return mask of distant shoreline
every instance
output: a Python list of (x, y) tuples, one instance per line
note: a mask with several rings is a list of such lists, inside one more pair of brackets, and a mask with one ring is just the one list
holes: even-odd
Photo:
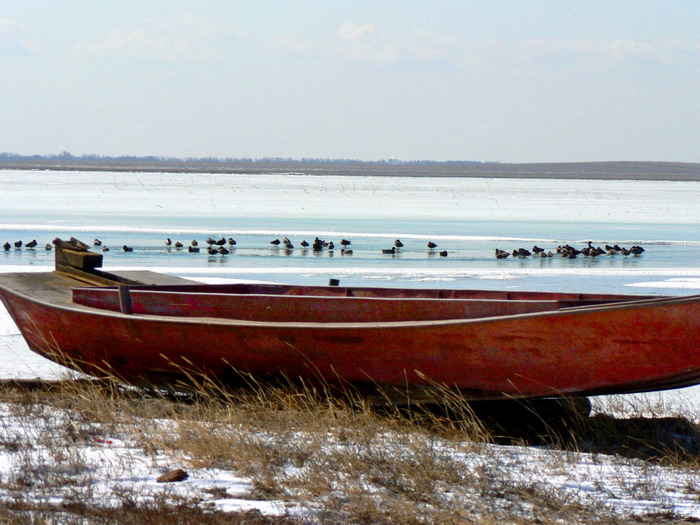
[(160, 162), (73, 160), (66, 161), (28, 161), (0, 162), (0, 170), (47, 171), (99, 171), (116, 172), (248, 174), (284, 174), (346, 176), (456, 177), (485, 178), (520, 178), (669, 181), (700, 181), (700, 163), (648, 162), (593, 162), (516, 164), (452, 162), (415, 163), (351, 162), (267, 162), (263, 161), (235, 162), (167, 161)]

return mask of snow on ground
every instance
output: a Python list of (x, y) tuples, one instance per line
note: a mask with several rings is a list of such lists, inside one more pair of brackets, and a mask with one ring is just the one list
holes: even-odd
[[(0, 448), (0, 502), (15, 499), (62, 502), (79, 500), (90, 505), (118, 505), (127, 498), (144, 501), (160, 498), (197, 498), (201, 506), (231, 512), (254, 509), (271, 516), (295, 515), (311, 518), (323, 508), (325, 494), (311, 496), (296, 489), (295, 481), (309, 474), (303, 466), (288, 464), (274, 481), (287, 490), (283, 499), (264, 500), (253, 496), (254, 481), (229, 470), (212, 468), (192, 468), (190, 463), (195, 459), (143, 448), (143, 430), (123, 424), (111, 433), (101, 434), (94, 426), (85, 431), (83, 423), (67, 410), (47, 409), (29, 419), (15, 406), (0, 403), (0, 437), (4, 446)], [(635, 515), (668, 513), (684, 518), (700, 519), (700, 477), (695, 470), (670, 467), (612, 456), (550, 450), (533, 447), (483, 445), (472, 443), (451, 443), (437, 441), (430, 444), (439, 464), (450, 464), (462, 477), (441, 487), (439, 498), (447, 508), (481, 508), (484, 498), (495, 498), (489, 505), (518, 506), (518, 513), (526, 519), (535, 515), (526, 498), (511, 500), (499, 493), (524, 494), (533, 490), (557, 500), (625, 518)], [(335, 453), (356, 454), (357, 444), (329, 437), (315, 454), (331, 456)], [(161, 474), (176, 467), (185, 469), (190, 477), (179, 483), (160, 483), (156, 481)], [(364, 492), (380, 495), (383, 489), (368, 480), (361, 482)], [(385, 447), (391, 448), (392, 436), (388, 434)], [(493, 492), (485, 487), (495, 483), (497, 488)], [(67, 434), (65, 428), (75, 428), (75, 434)], [(329, 476), (331, 486), (340, 478)]]
[[(85, 504), (116, 505), (125, 494), (144, 500), (160, 495), (187, 497), (204, 497), (207, 502), (225, 511), (245, 511), (254, 507), (268, 515), (282, 515), (285, 511), (285, 502), (252, 501), (244, 497), (250, 494), (252, 487), (250, 480), (237, 476), (231, 472), (214, 469), (187, 469), (190, 478), (180, 483), (160, 483), (155, 480), (161, 475), (184, 462), (181, 458), (170, 457), (158, 452), (148, 453), (134, 446), (136, 442), (127, 430), (119, 436), (107, 435), (92, 435), (83, 440), (76, 438), (67, 455), (55, 453), (61, 449), (61, 427), (74, 425), (70, 412), (53, 410), (46, 419), (35, 417), (28, 420), (7, 405), (0, 404), (0, 437), (4, 446), (0, 448), (0, 477), (4, 482), (4, 488), (0, 488), (0, 501), (14, 496), (7, 486), (19, 481), (26, 497), (37, 499), (49, 497), (59, 502), (74, 498), (81, 485), (85, 483)], [(227, 496), (214, 499), (208, 494), (213, 489), (221, 489)], [(60, 484), (52, 485), (51, 475), (64, 478)], [(26, 446), (31, 449), (31, 459), (22, 453)], [(21, 478), (32, 478), (24, 482)]]

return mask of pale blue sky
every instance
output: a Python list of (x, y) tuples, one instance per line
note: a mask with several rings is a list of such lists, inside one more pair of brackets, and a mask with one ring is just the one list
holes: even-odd
[(429, 1), (199, 1), (0, 1), (0, 151), (47, 154), (67, 150), (74, 154), (251, 157), (471, 160), (510, 162), (633, 160), (700, 162), (700, 1)]

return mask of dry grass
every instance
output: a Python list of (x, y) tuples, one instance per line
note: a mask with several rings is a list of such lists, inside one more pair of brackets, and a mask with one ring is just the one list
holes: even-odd
[[(493, 405), (470, 405), (446, 392), (442, 406), (418, 407), (408, 410), (389, 406), (377, 411), (358, 396), (332, 396), (311, 387), (259, 385), (233, 393), (204, 384), (197, 394), (180, 399), (120, 387), (113, 382), (69, 381), (32, 389), (8, 385), (0, 390), (0, 401), (8, 412), (0, 424), (0, 450), (11, 452), (16, 464), (12, 475), (0, 480), (1, 520), (12, 523), (280, 523), (284, 522), (359, 523), (619, 523), (622, 517), (603, 503), (590, 501), (542, 481), (554, 472), (565, 477), (584, 452), (650, 459), (634, 481), (625, 479), (622, 458), (617, 490), (659, 499), (665, 489), (657, 481), (657, 468), (679, 468), (688, 473), (687, 492), (700, 491), (696, 478), (700, 442), (697, 426), (680, 418), (637, 418), (625, 421), (607, 416), (586, 417), (559, 404), (516, 404), (520, 412), (497, 415)], [(112, 490), (105, 505), (93, 504), (106, 497), (95, 492), (100, 471), (89, 443), (104, 436), (127, 440), (130, 448), (111, 469), (128, 474), (139, 461), (161, 470), (174, 462), (188, 469), (218, 469), (252, 479), (251, 499), (283, 501), (292, 509), (286, 517), (272, 518), (255, 513), (231, 514), (214, 511), (210, 502), (226, 496), (222, 488), (196, 498), (165, 492), (146, 497), (133, 489)], [(537, 462), (507, 448), (500, 450), (492, 443), (545, 445), (556, 452)], [(671, 510), (660, 509), (655, 522), (673, 523), (682, 519)], [(629, 518), (633, 523), (651, 519), (649, 514)], [(543, 417), (545, 411), (566, 417)]]

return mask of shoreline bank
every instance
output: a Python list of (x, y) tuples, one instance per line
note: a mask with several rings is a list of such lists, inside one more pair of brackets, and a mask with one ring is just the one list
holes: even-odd
[(269, 162), (263, 161), (241, 162), (165, 161), (161, 162), (73, 160), (62, 162), (53, 160), (44, 162), (34, 161), (0, 162), (0, 170), (41, 171), (81, 171), (171, 173), (257, 174), (286, 174), (332, 176), (384, 176), (417, 177), (573, 179), (596, 180), (691, 181), (700, 181), (700, 163), (646, 162), (596, 162), (517, 164), (450, 162), (422, 163), (304, 162)]

